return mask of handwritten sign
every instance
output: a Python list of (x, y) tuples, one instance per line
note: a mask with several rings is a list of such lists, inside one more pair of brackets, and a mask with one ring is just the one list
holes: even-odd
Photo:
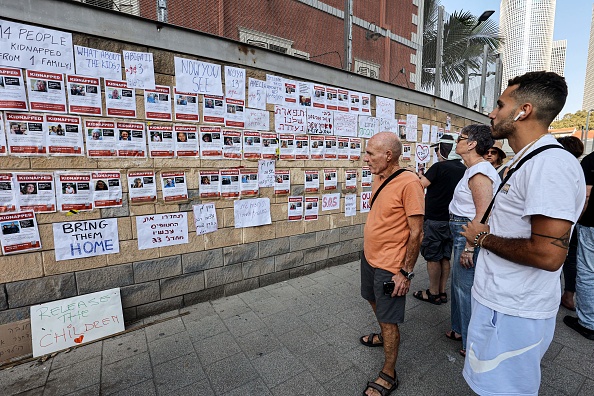
[(381, 118), (391, 119), (395, 118), (395, 100), (378, 96), (376, 98), (376, 117)]
[(187, 212), (181, 212), (179, 213), (171, 213), (142, 216), (136, 217), (136, 221), (138, 238), (138, 250), (189, 243), (188, 234)]
[(123, 51), (125, 70), (127, 84), (129, 88), (151, 89), (155, 89), (154, 67), (153, 62), (153, 54), (149, 53), (133, 51)]
[(72, 35), (69, 33), (0, 19), (0, 63), (4, 66), (9, 66), (27, 69), (34, 69), (58, 73), (74, 73), (74, 65)]
[(416, 146), (416, 162), (419, 163), (425, 163), (429, 161), (430, 159), (430, 147), (429, 145), (417, 143)]
[(322, 211), (334, 210), (339, 209), (340, 205), (340, 193), (335, 193), (331, 194), (324, 194), (322, 197)]
[(29, 319), (19, 321), (3, 325), (0, 325), (0, 363), (8, 361), (12, 359), (25, 356), (31, 354), (32, 352), (31, 324)]
[(205, 204), (193, 205), (193, 212), (195, 221), (196, 233), (197, 235), (201, 235), (214, 232), (218, 230), (218, 224), (216, 214), (215, 203), (213, 202)]
[(394, 119), (379, 118), (379, 131), (382, 132), (390, 132), (397, 133), (399, 132), (398, 127), (398, 120)]
[(334, 118), (333, 116), (334, 126), (334, 134), (337, 136), (341, 136), (356, 137), (358, 129), (358, 114), (346, 113), (334, 112)]
[(358, 137), (365, 138), (370, 138), (379, 132), (379, 127), (380, 125), (379, 118), (367, 116), (359, 116), (359, 122)]
[(310, 134), (333, 135), (333, 111), (317, 108), (312, 107), (307, 109), (307, 132)]
[(363, 213), (369, 212), (371, 207), (370, 206), (371, 194), (373, 193), (370, 191), (363, 191), (365, 192), (361, 192), (360, 203), (360, 212)]
[(174, 57), (176, 82), (176, 88), (181, 91), (202, 94), (223, 96), (221, 76), (221, 66), (219, 65), (178, 57)]
[(430, 125), (426, 124), (422, 124), (422, 143), (429, 143), (430, 139)]
[(266, 78), (267, 90), (266, 97), (267, 103), (280, 105), (284, 103), (284, 94), (285, 90), (284, 83), (284, 79), (281, 77), (267, 74)]
[(124, 331), (124, 321), (119, 288), (98, 292), (50, 302), (30, 307), (33, 352), (33, 356), (37, 357), (57, 351), (90, 342), (109, 335)]
[(263, 160), (258, 160), (258, 183), (259, 187), (273, 187), (275, 182), (275, 160), (270, 160), (267, 159)]
[(120, 80), (122, 78), (121, 69), (121, 54), (82, 46), (74, 45), (74, 51), (77, 74), (85, 76), (98, 77), (102, 77), (116, 80)]
[(227, 99), (231, 99), (244, 101), (245, 99), (246, 73), (245, 69), (228, 66), (225, 66), (224, 70), (225, 72), (225, 95)]
[(267, 85), (266, 81), (255, 79), (250, 77), (248, 80), (248, 105), (250, 108), (264, 110), (266, 109), (266, 101)]
[(288, 133), (305, 134), (307, 129), (306, 112), (305, 108), (281, 106), (277, 105), (275, 108), (275, 131), (279, 133)]
[(245, 108), (245, 128), (248, 129), (260, 131), (269, 131), (269, 113), (264, 110), (259, 110), (255, 109)]
[(75, 259), (102, 255), (119, 253), (119, 245), (117, 219), (114, 218), (110, 219), (105, 219), (82, 221), (58, 223), (53, 223), (53, 229), (56, 261)]
[(256, 198), (254, 199), (238, 200), (234, 201), (234, 212), (235, 228), (241, 228), (259, 226), (269, 224), (271, 224), (270, 203), (269, 198)]
[(349, 217), (357, 215), (356, 214), (356, 194), (346, 194), (345, 197), (345, 217)]

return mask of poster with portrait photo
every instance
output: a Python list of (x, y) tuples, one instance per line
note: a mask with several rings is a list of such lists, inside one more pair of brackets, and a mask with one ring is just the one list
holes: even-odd
[(175, 153), (176, 157), (193, 158), (199, 158), (199, 139), (198, 126), (190, 124), (174, 124), (173, 128), (174, 133), (173, 138), (175, 142)]
[(102, 103), (102, 97), (100, 83), (100, 78), (96, 77), (89, 77), (77, 75), (66, 75), (68, 98), (68, 105), (69, 113), (96, 116), (103, 116)]
[(172, 121), (171, 91), (171, 87), (158, 85), (153, 89), (144, 89), (144, 95), (145, 117), (147, 120), (168, 121)]
[(318, 193), (320, 188), (319, 174), (319, 170), (305, 170), (304, 174), (305, 180), (304, 187), (306, 193)]
[(0, 213), (13, 212), (17, 210), (17, 192), (13, 183), (13, 173), (0, 173)]
[(262, 141), (260, 132), (244, 130), (243, 135), (243, 159), (250, 160), (257, 160), (261, 159), (262, 155)]
[[(173, 158), (175, 154), (175, 140), (177, 136), (174, 137), (173, 126), (169, 125), (148, 123), (147, 127), (149, 158)], [(182, 133), (181, 138), (186, 141), (187, 135)]]
[(324, 191), (332, 190), (336, 190), (337, 188), (338, 183), (338, 179), (337, 175), (338, 173), (337, 169), (333, 168), (335, 169), (323, 169), (324, 181)]
[(347, 190), (352, 191), (357, 189), (357, 170), (355, 169), (345, 169), (345, 185), (344, 189)]
[(145, 124), (140, 122), (116, 122), (117, 153), (118, 157), (142, 157), (146, 158), (147, 154), (145, 131)]
[(204, 95), (203, 102), (203, 122), (213, 124), (225, 124), (225, 109), (223, 97), (224, 96)]
[(259, 192), (258, 169), (256, 168), (251, 169), (249, 168), (241, 168), (240, 171), (241, 180), (240, 187), (240, 195), (243, 197), (250, 197), (257, 196)]
[(310, 135), (310, 159), (315, 160), (323, 160), (325, 151), (324, 136), (322, 135)]
[(334, 160), (337, 159), (337, 137), (335, 136), (324, 136), (324, 159), (330, 160)]
[(350, 147), (349, 154), (349, 160), (356, 161), (358, 161), (361, 157), (361, 139), (359, 138), (350, 138), (349, 141), (350, 142), (349, 149)]
[(411, 159), (411, 144), (402, 144), (402, 159), (409, 160)]
[(299, 100), (298, 102), (299, 106), (308, 107), (312, 107), (312, 103), (313, 85), (312, 83), (303, 82), (299, 82), (298, 84), (299, 92)]
[(105, 79), (104, 81), (104, 85), (106, 108), (106, 115), (112, 117), (135, 118), (137, 117), (137, 111), (135, 93), (135, 89), (129, 88), (126, 81)]
[(407, 132), (406, 124), (406, 120), (402, 119), (399, 119), (398, 122), (398, 135), (401, 141), (406, 141), (406, 130)]
[(291, 134), (279, 134), (279, 158), (282, 160), (295, 160), (295, 146), (296, 148), (295, 139), (295, 135)]
[(241, 159), (242, 153), (242, 134), (240, 131), (232, 130), (222, 130), (223, 138), (223, 146), (222, 150), (224, 159)]
[(53, 156), (84, 156), (83, 139), (83, 131), (81, 118), (77, 116), (57, 115), (45, 114), (45, 127), (48, 134), (46, 140), (49, 154)]
[(301, 221), (303, 218), (303, 214), (304, 210), (303, 206), (304, 196), (288, 196), (288, 221)]
[(56, 202), (54, 186), (54, 177), (53, 173), (37, 173), (28, 172), (24, 173), (14, 173), (15, 186), (19, 191), (17, 195), (18, 210), (32, 210), (37, 213), (51, 213), (56, 211)]
[(292, 107), (297, 106), (299, 97), (297, 82), (293, 80), (287, 79), (283, 79), (284, 91), (284, 104), (288, 107)]
[(371, 106), (370, 102), (371, 96), (370, 94), (362, 93), (360, 94), (361, 98), (361, 103), (360, 114), (365, 115), (371, 115)]
[(29, 106), (32, 111), (60, 113), (67, 113), (65, 87), (64, 75), (61, 73), (56, 73), (30, 70), (26, 70), (28, 93)]
[(121, 175), (119, 171), (98, 171), (96, 172), (91, 172), (91, 183), (93, 187), (93, 206), (96, 208), (121, 207), (123, 205)]
[(245, 128), (245, 120), (244, 101), (237, 100), (226, 98), (225, 101), (225, 127)]
[(82, 211), (88, 211), (93, 209), (93, 193), (92, 189), (91, 176), (90, 172), (79, 172), (55, 171), (56, 189), (56, 194), (58, 211), (67, 212), (71, 210)]
[(87, 156), (91, 158), (109, 158), (117, 156), (117, 140), (114, 121), (85, 120), (85, 129)]
[(5, 110), (28, 111), (28, 107), (22, 70), (16, 68), (0, 67), (0, 111)]
[(427, 168), (427, 163), (416, 162), (415, 168), (416, 172), (419, 177), (424, 176), (425, 173)]
[(203, 159), (222, 159), (223, 144), (222, 131), (221, 127), (206, 126), (199, 126), (200, 140), (200, 157)]
[(199, 194), (200, 198), (220, 198), (220, 174), (219, 170), (199, 170)]
[(326, 109), (326, 87), (322, 85), (314, 84), (313, 87), (312, 103), (312, 107), (320, 109)]
[(275, 174), (274, 193), (275, 195), (288, 194), (290, 193), (290, 171), (281, 169), (275, 169)]
[(338, 89), (333, 87), (326, 87), (326, 109), (335, 111), (338, 110)]
[(337, 110), (340, 112), (349, 112), (350, 110), (349, 91), (345, 89), (338, 88), (337, 91)]
[(41, 241), (34, 211), (28, 210), (14, 213), (0, 214), (0, 243), (2, 247), (2, 252), (5, 256), (7, 254), (20, 253), (41, 249)]
[(221, 181), (221, 198), (227, 198), (234, 199), (239, 198), (240, 192), (239, 169), (220, 169)]
[(30, 113), (16, 113), (6, 112), (5, 115), (6, 120), (5, 124), (8, 148), (11, 155), (18, 156), (45, 156), (47, 153), (47, 142), (44, 124), (44, 119), (43, 115)]
[(304, 220), (309, 221), (318, 220), (319, 216), (319, 197), (305, 197), (305, 207)]
[(8, 154), (8, 150), (6, 137), (5, 128), (4, 117), (2, 112), (0, 112), (0, 156), (5, 156)]
[(143, 170), (139, 171), (129, 171), (127, 176), (130, 204), (141, 204), (145, 203), (156, 202), (157, 198), (157, 193), (155, 172), (151, 170)]
[(345, 137), (338, 137), (337, 140), (337, 159), (340, 160), (348, 160), (349, 158), (349, 138)]
[(361, 112), (361, 93), (354, 91), (349, 91), (350, 107), (350, 112), (356, 114), (360, 114)]
[(369, 167), (365, 165), (362, 169), (361, 187), (371, 187), (372, 181), (372, 174)]
[(309, 160), (309, 135), (295, 135), (295, 160)]
[(200, 119), (198, 101), (198, 94), (180, 91), (176, 88), (174, 88), (174, 112), (176, 121), (186, 121), (199, 122)]
[(163, 201), (166, 203), (170, 203), (184, 201), (188, 201), (188, 192), (185, 171), (162, 171), (160, 175), (162, 190)]
[(278, 155), (279, 145), (278, 139), (278, 135), (274, 133), (264, 133), (264, 131), (261, 135), (262, 139), (262, 159), (276, 159)]

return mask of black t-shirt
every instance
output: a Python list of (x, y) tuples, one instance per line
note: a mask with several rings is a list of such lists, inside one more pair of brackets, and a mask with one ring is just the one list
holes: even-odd
[[(586, 185), (589, 186), (594, 186), (594, 153), (591, 153), (581, 160), (581, 165), (584, 173)], [(590, 196), (588, 205), (583, 215), (578, 223), (583, 226), (590, 227), (594, 227), (594, 197)]]
[(425, 176), (431, 183), (427, 188), (425, 200), (425, 219), (437, 221), (449, 221), (449, 212), (448, 208), (453, 196), (456, 185), (462, 178), (467, 167), (460, 160), (448, 160), (436, 163), (429, 168), (425, 174)]

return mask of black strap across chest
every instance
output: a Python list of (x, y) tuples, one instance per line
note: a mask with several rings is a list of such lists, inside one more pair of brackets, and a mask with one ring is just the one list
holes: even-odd
[(383, 188), (391, 181), (406, 170), (407, 169), (399, 169), (387, 178), (377, 190), (373, 196), (370, 203), (370, 209), (371, 209), (377, 197)]

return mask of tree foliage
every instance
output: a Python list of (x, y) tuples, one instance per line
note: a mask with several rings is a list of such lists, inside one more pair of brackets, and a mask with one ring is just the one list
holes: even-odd
[[(442, 73), (442, 83), (457, 83), (464, 79), (465, 67), (466, 60), (471, 72), (480, 72), (482, 61), (483, 48), (486, 43), (489, 47), (488, 63), (493, 63), (496, 58), (495, 51), (502, 45), (502, 40), (499, 36), (497, 23), (489, 19), (477, 25), (478, 18), (469, 12), (461, 10), (444, 17), (444, 33)], [(423, 56), (421, 84), (423, 89), (433, 88), (434, 83), (436, 63), (438, 8), (440, 4), (439, 0), (426, 0), (424, 10)]]
[[(567, 128), (574, 128), (581, 129), (582, 125), (585, 129), (587, 118), (587, 111), (583, 110), (580, 110), (575, 113), (569, 113), (565, 114), (561, 120), (552, 122), (550, 127), (554, 129)], [(590, 114), (590, 118), (589, 129), (594, 129), (594, 112)]]

